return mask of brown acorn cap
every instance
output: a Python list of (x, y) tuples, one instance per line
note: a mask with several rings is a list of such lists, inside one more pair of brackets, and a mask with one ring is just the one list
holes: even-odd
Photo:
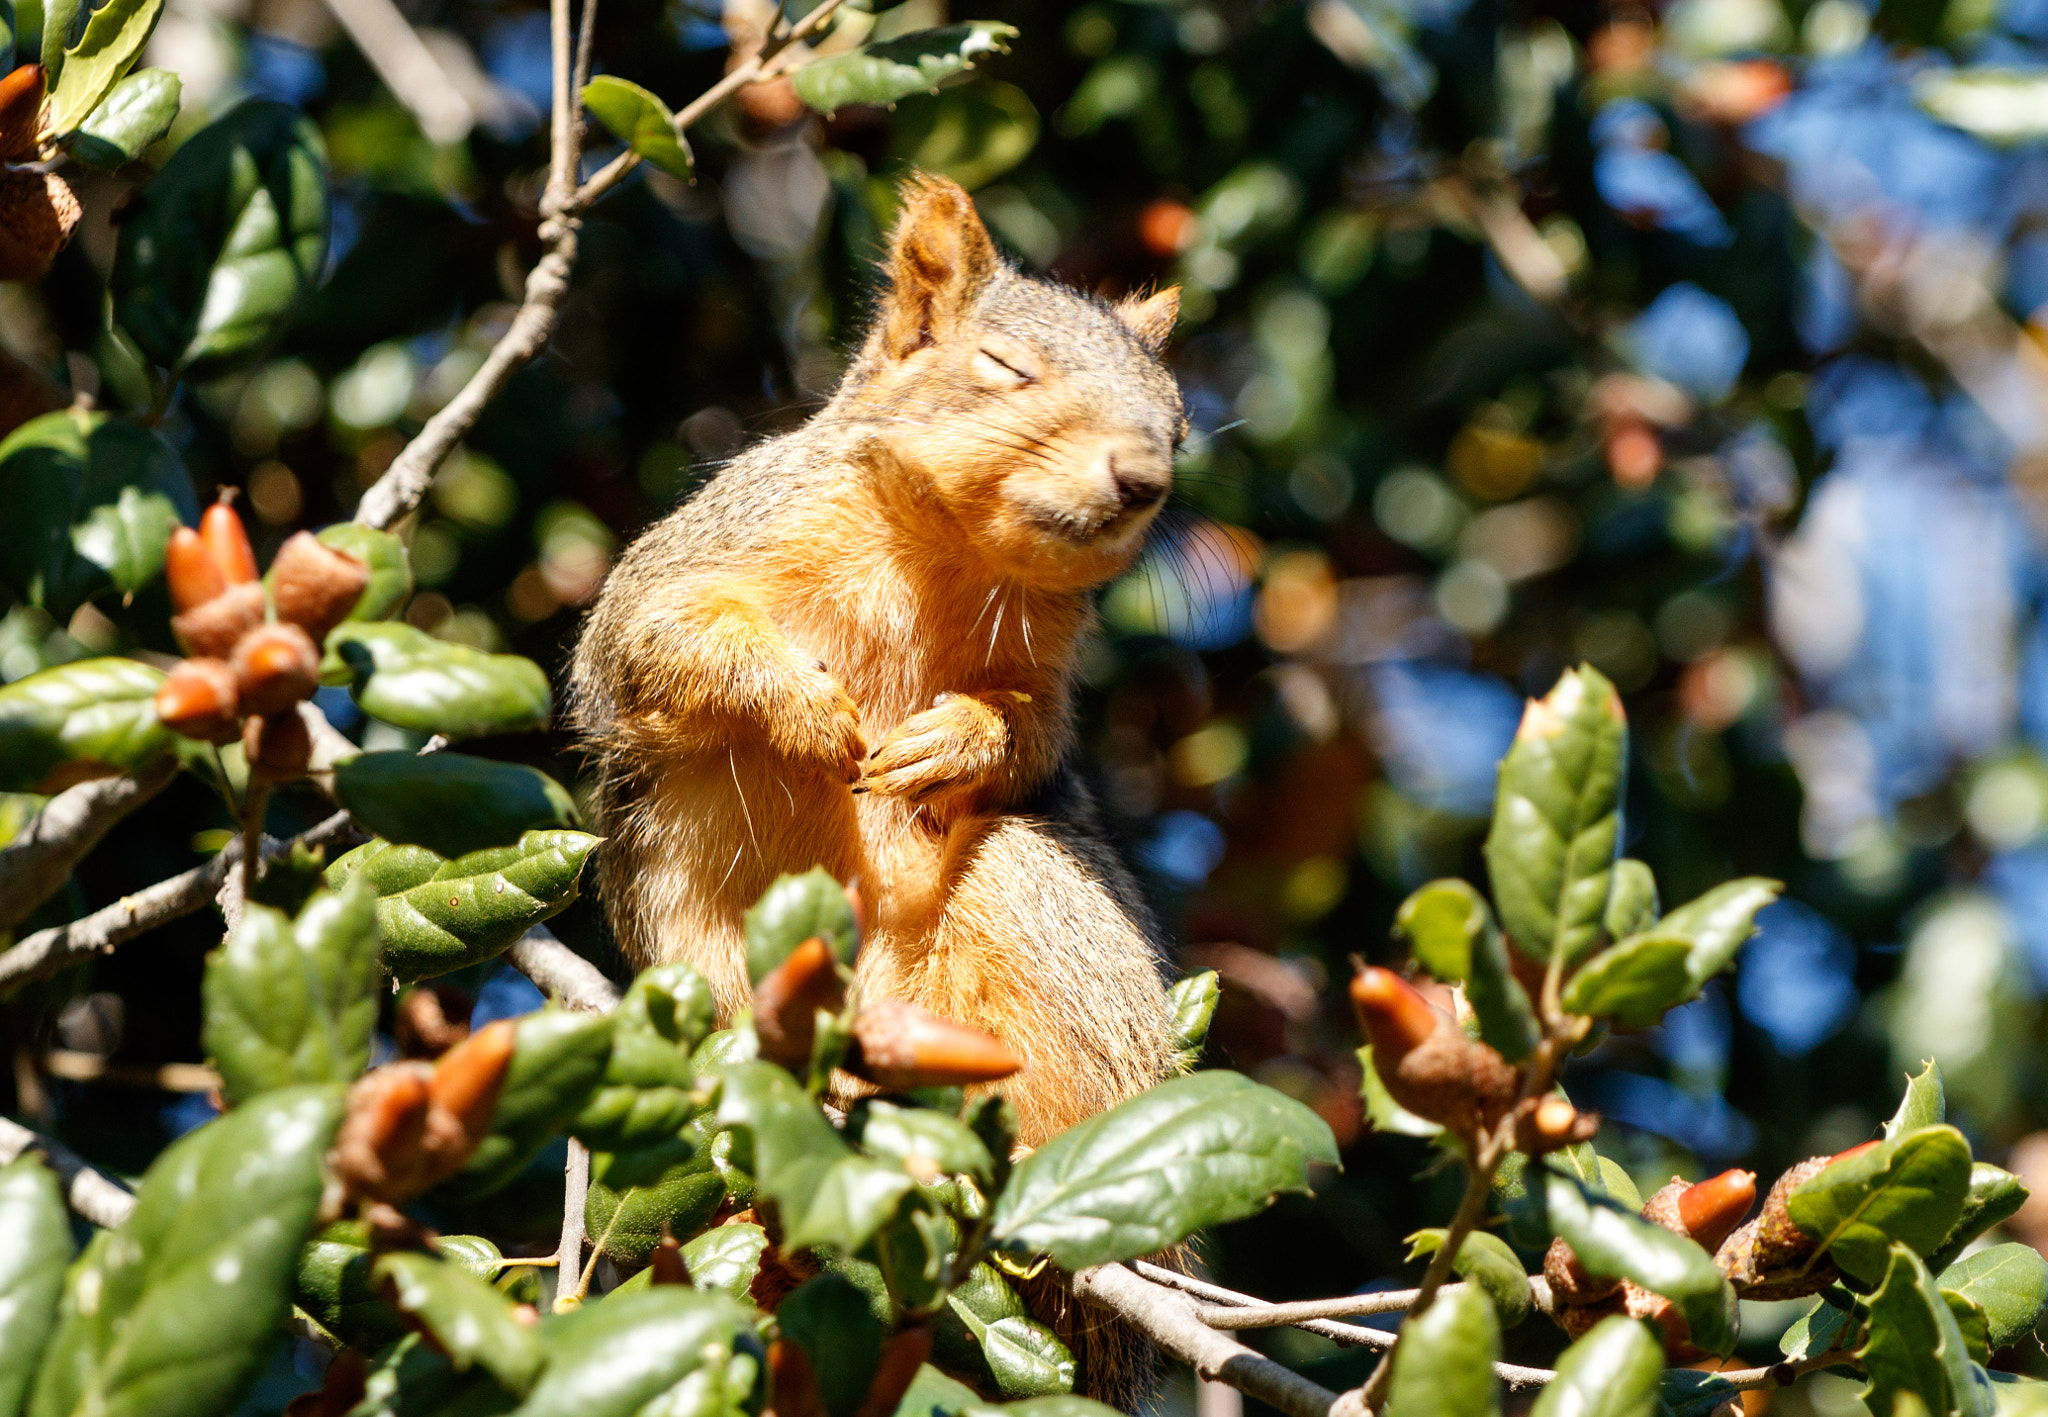
[(1543, 1273), (1551, 1291), (1554, 1310), (1579, 1309), (1604, 1303), (1620, 1292), (1621, 1280), (1590, 1276), (1562, 1236), (1553, 1240), (1544, 1257)]
[(327, 1159), (328, 1168), (347, 1196), (398, 1202), (418, 1192), (427, 1160), (423, 1149), (430, 1103), (428, 1068), (416, 1063), (397, 1063), (374, 1069), (356, 1081), (348, 1092), (345, 1115)]
[(182, 736), (219, 745), (232, 742), (240, 735), (237, 680), (231, 666), (221, 659), (197, 658), (181, 661), (170, 670), (155, 697), (155, 709), (160, 722)]
[(1812, 1157), (1787, 1170), (1776, 1180), (1757, 1216), (1731, 1233), (1715, 1253), (1716, 1263), (1744, 1299), (1793, 1299), (1819, 1292), (1838, 1277), (1838, 1269), (1825, 1255), (1815, 1258), (1816, 1242), (1797, 1227), (1789, 1215), (1789, 1193), (1833, 1162), (1837, 1157)]
[(81, 218), (81, 207), (65, 180), (54, 173), (17, 170), (0, 173), (0, 280), (35, 281), (47, 273), (56, 254), (68, 243)]
[(1519, 1073), (1486, 1044), (1468, 1038), (1456, 1024), (1440, 1014), (1441, 1024), (1425, 1042), (1409, 1051), (1391, 1067), (1382, 1061), (1376, 1044), (1373, 1062), (1389, 1094), (1403, 1107), (1421, 1117), (1441, 1123), (1456, 1136), (1471, 1137), (1495, 1125), (1514, 1108), (1521, 1083)]
[(305, 775), (311, 759), (312, 747), (310, 732), (295, 705), (273, 714), (248, 717), (241, 734), (246, 760), (253, 776), (264, 781), (277, 782), (295, 781)]
[[(240, 689), (241, 704), (245, 713), (267, 715), (288, 713), (317, 689), (320, 653), (304, 630), (290, 623), (270, 623), (253, 628), (236, 643), (232, 658)], [(260, 587), (255, 587), (259, 601), (261, 597)]]
[(229, 660), (244, 635), (263, 623), (265, 604), (261, 585), (253, 584), (231, 585), (215, 596), (172, 618), (171, 626), (176, 637), (190, 656)]
[(327, 635), (344, 620), (357, 603), (368, 583), (369, 570), (360, 559), (324, 545), (309, 533), (301, 531), (286, 539), (271, 562), (272, 599), (279, 619), (301, 626), (316, 645), (323, 644)]

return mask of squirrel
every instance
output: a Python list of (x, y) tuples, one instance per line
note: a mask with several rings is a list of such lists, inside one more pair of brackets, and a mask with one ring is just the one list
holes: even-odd
[(726, 1020), (749, 1001), (742, 913), (778, 875), (821, 865), (841, 880), (858, 879), (869, 916), (855, 975), (862, 998), (898, 998), (997, 1036), (1026, 1060), (1006, 1084), (1026, 1148), (1163, 1080), (1173, 1052), (1162, 937), (1071, 764), (1077, 646), (1093, 617), (1092, 591), (1130, 566), (1172, 485), (1174, 453), (1187, 428), (1178, 386), (1160, 357), (1178, 314), (1177, 289), (1112, 304), (1020, 272), (999, 254), (967, 194), (950, 180), (924, 174), (907, 181), (886, 256), (888, 290), (857, 354), (830, 401), (803, 426), (746, 449), (621, 556), (587, 618), (570, 673), (577, 726), (595, 765), (599, 892), (619, 946), (636, 967), (682, 958), (706, 974)]

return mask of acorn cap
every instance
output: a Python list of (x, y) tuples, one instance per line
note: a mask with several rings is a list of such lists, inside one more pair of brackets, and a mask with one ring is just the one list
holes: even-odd
[(1819, 1244), (1799, 1229), (1790, 1216), (1788, 1203), (1791, 1192), (1834, 1162), (1859, 1155), (1877, 1143), (1867, 1143), (1831, 1157), (1810, 1157), (1784, 1172), (1772, 1186), (1757, 1216), (1731, 1233), (1716, 1251), (1715, 1261), (1743, 1298), (1766, 1300), (1798, 1298), (1820, 1292), (1839, 1276), (1838, 1268), (1826, 1254), (1815, 1255)]
[(349, 1196), (397, 1202), (416, 1193), (426, 1160), (423, 1148), (430, 1102), (428, 1068), (416, 1063), (397, 1063), (374, 1069), (356, 1081), (349, 1090), (344, 1117), (328, 1157), (328, 1169)]
[(154, 704), (158, 719), (178, 735), (223, 746), (240, 736), (237, 679), (231, 666), (223, 660), (208, 658), (185, 659), (172, 667), (155, 695)]
[(301, 626), (316, 645), (323, 644), (327, 635), (347, 617), (368, 585), (369, 572), (364, 563), (355, 557), (326, 546), (309, 533), (301, 531), (288, 538), (274, 556), (270, 570), (271, 594), (278, 618)]
[(56, 254), (69, 242), (83, 211), (66, 181), (54, 173), (14, 170), (0, 173), (0, 280), (34, 282), (47, 273)]
[(253, 776), (272, 783), (294, 781), (306, 775), (312, 752), (311, 735), (303, 718), (295, 706), (273, 714), (249, 717), (241, 733), (246, 761)]
[(1026, 1061), (1006, 1043), (970, 1027), (937, 1017), (901, 1001), (886, 1000), (864, 1007), (851, 1023), (853, 1045), (844, 1066), (848, 1072), (886, 1089), (899, 1090), (928, 1086), (965, 1085), (998, 1081), (1019, 1071)]
[(292, 712), (296, 704), (310, 697), (318, 685), (320, 653), (304, 630), (291, 623), (271, 623), (251, 629), (236, 644), (232, 658), (239, 685), (241, 705), (245, 713), (267, 715)]
[(265, 603), (261, 586), (255, 583), (229, 586), (214, 596), (173, 617), (171, 623), (172, 631), (190, 656), (229, 660), (241, 639), (264, 621)]

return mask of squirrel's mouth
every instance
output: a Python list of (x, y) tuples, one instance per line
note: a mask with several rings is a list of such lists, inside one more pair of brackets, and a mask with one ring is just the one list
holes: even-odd
[(1026, 519), (1036, 529), (1078, 546), (1086, 546), (1120, 538), (1149, 519), (1158, 506), (1158, 501), (1145, 504), (1103, 508), (1092, 513), (1035, 507), (1027, 510)]

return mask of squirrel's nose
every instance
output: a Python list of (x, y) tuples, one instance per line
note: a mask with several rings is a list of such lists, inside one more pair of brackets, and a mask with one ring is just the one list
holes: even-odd
[(1112, 452), (1109, 456), (1109, 470), (1122, 510), (1149, 508), (1164, 499), (1170, 487), (1170, 469), (1164, 476), (1145, 468), (1128, 458), (1121, 461)]

